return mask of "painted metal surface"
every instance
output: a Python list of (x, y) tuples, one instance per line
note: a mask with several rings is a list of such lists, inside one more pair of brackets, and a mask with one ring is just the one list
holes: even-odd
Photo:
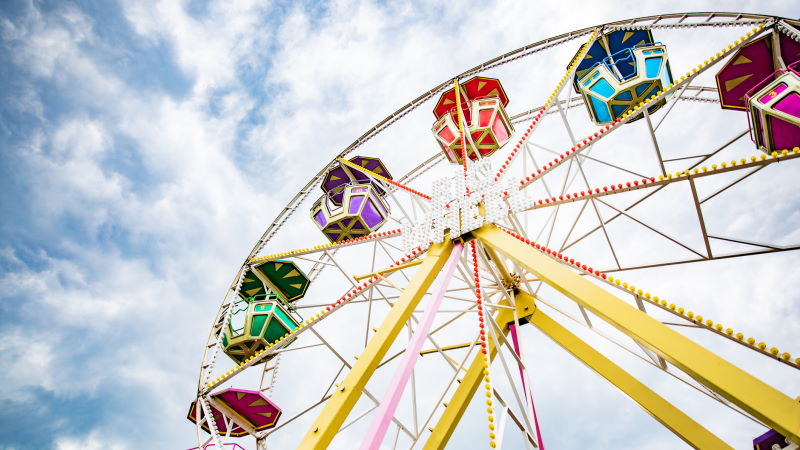
[(695, 448), (733, 449), (733, 448), (641, 382), (636, 378), (614, 363), (539, 309), (537, 309), (528, 321), (571, 354), (607, 380), (636, 402), (654, 418), (687, 443)]
[[(210, 407), (211, 415), (213, 416), (216, 427), (220, 435), (228, 434), (235, 437), (244, 436), (248, 434), (248, 432), (238, 425), (234, 423), (230, 430), (228, 430), (227, 422), (221, 411), (211, 404)], [(198, 417), (196, 406), (197, 406), (197, 401), (192, 401), (187, 417), (192, 422), (197, 423)], [(201, 425), (202, 429), (211, 434), (207, 421), (203, 420)]]
[[(654, 43), (651, 30), (644, 30), (625, 29), (610, 32), (603, 35), (591, 44), (589, 49), (578, 65), (573, 80), (574, 88), (578, 92), (578, 80), (593, 66), (609, 56), (637, 45), (649, 44)], [(626, 64), (619, 67), (620, 72), (623, 77), (627, 77), (634, 68)], [(580, 55), (580, 48), (576, 55)]]
[[(522, 363), (518, 365), (523, 392), (527, 403), (529, 400), (534, 423), (539, 450), (545, 450), (534, 402), (532, 394), (528, 389), (532, 390), (532, 386), (526, 386)], [(512, 340), (514, 350), (518, 357), (521, 357), (521, 354), (517, 330), (517, 326), (514, 324), (509, 324), (509, 330)]]
[[(722, 109), (746, 110), (745, 94), (780, 68), (774, 66), (773, 47), (773, 41), (771, 35), (766, 35), (743, 46), (730, 58), (715, 76)], [(780, 55), (787, 67), (800, 59), (800, 44), (784, 34), (780, 34)]]
[[(240, 445), (236, 443), (223, 443), (221, 447), (225, 450), (245, 450), (245, 448)], [(216, 444), (212, 443), (203, 447), (203, 450), (207, 450), (209, 449), (216, 448)], [(187, 450), (200, 450), (200, 447), (194, 447)]]
[(457, 242), (438, 280), (438, 286), (432, 294), (406, 349), (403, 358), (390, 383), (386, 393), (381, 401), (360, 448), (364, 450), (379, 448), (381, 444), (410, 377), (413, 372), (415, 364), (420, 355), (420, 350), (427, 337), (453, 274), (463, 251), (463, 244)]
[(759, 436), (753, 440), (753, 446), (754, 450), (773, 450), (773, 446), (776, 445), (781, 449), (782, 449), (787, 445), (786, 438), (774, 430), (770, 430)]
[(319, 198), (311, 208), (311, 216), (317, 226), (330, 242), (339, 242), (367, 235), (377, 230), (386, 223), (389, 216), (389, 206), (372, 184), (350, 184), (343, 189), (344, 194), (341, 207), (336, 208), (326, 195)]
[[(468, 407), (483, 378), (483, 363), (480, 355), (476, 354), (453, 395), (447, 403), (444, 411), (436, 424), (432, 429), (430, 436), (422, 448), (426, 450), (444, 449)], [(499, 325), (503, 336), (507, 335), (509, 331), (508, 325), (514, 322), (515, 310), (503, 308), (496, 313), (494, 320)], [(535, 311), (535, 306), (531, 298), (515, 298), (516, 314), (519, 319), (524, 319)], [(497, 354), (497, 350), (492, 339), (488, 341), (488, 358), (491, 364)], [(499, 304), (503, 306), (511, 306), (504, 298)]]
[[(624, 49), (605, 58), (584, 71), (578, 82), (578, 90), (582, 95), (592, 120), (598, 124), (610, 124), (654, 95), (667, 88), (673, 82), (666, 46), (659, 43), (637, 45)], [(666, 99), (662, 99), (647, 108), (647, 112), (651, 114), (666, 105)], [(644, 116), (639, 114), (629, 119), (630, 123)]]
[(361, 156), (355, 156), (349, 160), (352, 164), (346, 165), (340, 163), (333, 166), (324, 176), (320, 186), (323, 191), (334, 205), (340, 206), (343, 200), (345, 187), (351, 184), (371, 184), (381, 197), (386, 194), (381, 185), (373, 180), (364, 172), (357, 169), (357, 166), (378, 174), (387, 179), (392, 179), (392, 176), (386, 167), (380, 159), (376, 158)]
[[(474, 77), (462, 83), (456, 83), (459, 88), (457, 93), (456, 86), (442, 94), (433, 111), (437, 119), (432, 128), (435, 138), (448, 160), (452, 163), (463, 164), (465, 145), (468, 158), (475, 160), (489, 156), (508, 142), (514, 130), (505, 108), (509, 100), (499, 80), (485, 77)], [(463, 121), (467, 128), (464, 135), (468, 135), (468, 139), (463, 136), (459, 126), (460, 114), (463, 114)], [(457, 102), (462, 106), (457, 108)]]
[[(235, 306), (233, 307), (238, 309), (232, 314), (228, 324), (224, 327), (221, 342), (225, 353), (238, 364), (252, 357), (286, 334), (290, 333), (296, 329), (303, 320), (296, 313), (292, 311), (281, 301), (274, 298), (266, 298)], [(295, 340), (291, 338), (280, 343), (280, 349), (289, 345)]]
[[(268, 232), (270, 231), (268, 230), (267, 230)], [(266, 232), (265, 235), (266, 237)]]
[(392, 176), (379, 158), (357, 156), (348, 160), (340, 159), (324, 176), (320, 186), (324, 193), (311, 207), (311, 218), (331, 243), (339, 242), (370, 234), (380, 228), (387, 220), (390, 212), (389, 207), (383, 198), (387, 193), (382, 182), (391, 182)]
[(758, 148), (768, 153), (774, 151), (789, 150), (800, 145), (800, 75), (792, 70), (779, 70), (772, 74), (754, 87), (745, 95), (751, 138)]
[(686, 373), (699, 382), (758, 419), (790, 438), (800, 441), (800, 403), (742, 370), (641, 311), (626, 303), (600, 287), (577, 275), (564, 265), (522, 243), (495, 227), (488, 225), (472, 233), (485, 244), (504, 254), (549, 285), (635, 340)]
[(212, 394), (212, 398), (222, 409), (225, 414), (245, 423), (256, 431), (266, 430), (275, 427), (283, 411), (266, 396), (258, 391), (230, 388), (219, 392)]
[(415, 273), (347, 375), (327, 401), (323, 409), (302, 440), (298, 448), (311, 449), (324, 449), (329, 445), (360, 397), (366, 384), (398, 335), (404, 327), (406, 322), (448, 259), (453, 248), (452, 242), (447, 241), (431, 247), (424, 260)]
[(254, 297), (261, 298), (268, 293), (278, 293), (285, 301), (292, 302), (304, 297), (310, 283), (309, 279), (303, 271), (293, 262), (289, 260), (275, 260), (254, 265), (246, 271), (243, 279), (242, 286), (239, 291), (239, 295), (245, 299)]

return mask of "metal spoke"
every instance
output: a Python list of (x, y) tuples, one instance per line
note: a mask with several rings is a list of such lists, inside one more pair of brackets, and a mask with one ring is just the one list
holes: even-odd
[[(291, 236), (284, 242), (297, 242), (291, 235), (297, 222), (328, 171), (341, 158), (363, 147), (365, 155), (391, 141), (383, 138), (367, 144), (421, 106), (431, 105), (438, 95), (454, 86), (451, 79), (423, 93), (368, 130), (331, 160), (296, 193), (259, 238), (227, 290), (213, 323), (204, 351), (198, 384), (196, 434), (200, 446), (212, 443), (221, 448), (235, 426), (240, 426), (257, 438), (257, 448), (267, 448), (266, 438), (277, 432), (288, 432), (287, 425), (301, 425), (300, 418), (314, 414), (314, 410), (333, 410), (345, 385), (336, 384), (357, 373), (364, 385), (363, 393), (373, 403), (353, 409), (350, 416), (337, 418), (338, 431), (329, 427), (325, 433), (354, 433), (353, 425), (376, 413), (382, 393), (374, 391), (380, 383), (371, 384), (373, 379), (380, 379), (406, 350), (402, 348), (406, 337), (384, 348), (371, 359), (365, 359), (363, 352), (349, 361), (344, 357), (356, 349), (376, 345), (370, 340), (382, 334), (375, 328), (399, 300), (417, 269), (414, 265), (424, 261), (423, 253), (410, 256), (401, 246), (396, 229), (386, 236), (379, 234), (335, 244), (314, 245), (315, 236), (310, 240), (313, 247), (266, 255), (265, 248), (281, 247), (282, 237)], [(664, 180), (657, 181), (639, 173), (638, 159), (620, 163), (609, 153), (626, 134), (616, 132), (616, 127), (586, 140), (578, 135), (585, 132), (585, 115), (573, 110), (585, 107), (583, 95), (572, 95), (571, 76), (557, 89), (538, 120), (545, 119), (552, 127), (534, 131), (551, 134), (528, 139), (528, 132), (521, 138), (523, 156), (510, 163), (517, 150), (511, 151), (509, 173), (526, 175), (540, 166), (536, 161), (556, 156), (556, 161), (520, 186), (525, 194), (546, 192), (547, 200), (502, 219), (499, 224), (526, 238), (535, 235), (536, 241), (562, 252), (568, 251), (591, 236), (591, 252), (608, 247), (614, 262), (594, 263), (594, 268), (608, 263), (607, 273), (620, 272), (799, 250), (800, 243), (783, 245), (755, 240), (756, 233), (736, 231), (743, 236), (725, 236), (707, 227), (706, 217), (715, 211), (701, 206), (721, 194), (733, 195), (732, 187), (764, 178), (761, 169), (775, 162), (791, 160), (800, 155), (791, 154), (734, 164), (707, 172), (698, 170), (705, 162), (719, 156), (749, 132), (742, 131), (710, 151), (699, 149), (694, 156), (667, 157), (689, 153), (665, 137), (662, 125), (680, 115), (672, 111), (679, 102), (699, 102), (700, 107), (720, 107), (716, 87), (696, 85), (698, 76), (726, 58), (712, 58), (714, 63), (703, 65), (669, 89), (670, 101), (662, 108), (656, 120), (644, 106), (641, 112), (643, 129), (624, 124), (629, 129), (645, 133), (648, 137), (636, 139), (649, 142)], [(600, 313), (591, 314), (578, 303), (579, 313), (567, 313), (539, 294), (564, 290), (546, 287), (542, 279), (522, 269), (519, 261), (497, 249), (479, 248), (477, 274), (483, 292), (482, 303), (489, 319), (487, 337), (497, 351), (497, 358), (489, 364), (494, 379), (503, 380), (490, 390), (494, 401), (497, 446), (502, 447), (504, 434), (520, 432), (527, 448), (536, 448), (537, 441), (532, 412), (531, 376), (539, 360), (530, 360), (530, 354), (517, 353), (505, 335), (505, 325), (523, 326), (535, 316), (520, 317), (517, 305), (527, 306), (535, 297), (536, 307), (557, 312), (561, 319), (574, 322), (596, 335), (644, 362), (746, 418), (761, 425), (758, 420), (708, 387), (680, 372), (680, 365), (669, 355), (670, 363), (634, 338), (631, 342), (608, 335), (597, 322), (607, 318)], [(472, 331), (478, 309), (474, 295), (473, 266), (464, 253), (442, 298), (442, 307), (437, 311), (436, 320), (425, 336), (425, 345), (419, 356), (425, 355), (425, 365), (411, 370), (409, 386), (402, 395), (400, 412), (389, 413), (394, 437), (385, 439), (385, 445), (415, 448), (425, 437), (451, 394), (460, 383), (472, 360), (479, 356), (480, 335)], [(245, 272), (257, 262), (277, 259), (294, 260), (311, 281), (327, 285), (294, 308), (310, 319), (286, 336), (295, 341), (292, 346), (269, 346), (261, 353), (229, 370), (225, 367), (217, 368), (217, 360), (222, 346), (221, 335), (232, 314), (244, 301), (238, 294)], [(245, 371), (250, 370), (262, 393), (271, 396), (275, 393), (279, 362), (321, 354), (335, 362), (310, 375), (325, 391), (311, 399), (295, 401), (275, 428), (258, 431), (240, 418), (223, 415), (219, 426), (226, 426), (226, 433), (216, 432), (211, 415), (211, 407), (220, 409), (211, 392)], [(777, 36), (777, 29), (793, 37), (794, 24), (755, 14), (701, 13), (682, 13), (657, 15), (605, 24), (602, 31), (637, 29), (669, 29), (699, 28), (752, 26), (763, 23), (770, 25), (762, 32)], [(688, 211), (693, 207), (706, 252), (698, 251), (666, 231), (669, 223), (633, 217), (632, 208), (657, 203), (655, 195), (668, 185), (687, 181), (693, 199), (679, 204)], [(584, 28), (531, 44), (485, 62), (458, 75), (457, 79), (465, 79), (565, 44), (577, 46), (576, 40), (589, 35), (595, 28)], [(404, 220), (414, 223), (433, 209), (431, 203), (406, 191), (405, 197), (394, 184), (375, 178), (393, 209), (384, 230)], [(647, 235), (651, 232), (690, 252), (673, 257), (667, 251), (663, 261), (644, 265), (623, 264), (632, 254), (622, 240)], [(752, 347), (731, 336), (687, 319), (679, 314), (634, 293), (633, 302), (645, 314), (676, 318), (668, 320), (657, 319), (657, 326), (696, 328), (711, 332), (795, 368), (794, 362)], [(394, 181), (425, 191), (422, 186), (438, 175), (433, 169), (448, 159), (432, 143), (419, 158), (420, 162)], [(599, 192), (591, 188), (590, 183), (616, 171), (639, 179), (635, 185)], [(320, 320), (334, 320), (325, 324), (343, 324), (348, 314), (359, 319), (347, 335), (357, 336), (355, 343), (342, 341), (343, 337), (320, 325)], [(412, 304), (404, 311), (403, 324), (410, 340), (425, 309), (421, 305)], [(606, 226), (623, 216), (633, 223), (634, 236), (611, 235)], [(593, 281), (612, 291), (621, 289), (595, 275), (568, 265), (578, 282)], [(741, 171), (706, 191), (695, 179), (737, 171)], [(543, 107), (532, 108), (528, 102), (521, 111), (509, 117), (514, 125), (531, 120)], [(731, 253), (712, 252), (711, 240), (731, 243), (750, 247)], [(343, 292), (348, 313), (333, 314), (339, 310), (324, 300), (334, 292)], [(600, 197), (646, 188), (639, 198), (618, 197), (620, 204)], [(565, 137), (577, 150), (569, 154), (557, 150), (552, 137), (564, 142)], [(464, 139), (480, 158), (484, 158), (477, 149), (480, 140), (467, 132)], [(576, 186), (585, 186), (589, 193), (578, 197), (566, 194)], [(733, 49), (738, 49), (761, 36), (757, 33), (738, 42)], [(667, 164), (685, 167), (673, 178), (667, 171)], [(429, 363), (444, 376), (426, 378)], [(481, 234), (482, 229), (461, 237), (465, 242)], [(561, 208), (563, 204), (580, 200), (580, 206)], [(201, 431), (206, 424), (212, 431), (207, 439)], [(498, 324), (488, 313), (507, 318)], [(614, 212), (604, 218), (600, 205)], [(365, 361), (370, 361), (366, 376), (362, 375)], [(590, 203), (594, 218), (585, 216)], [(533, 213), (542, 208), (552, 208), (549, 212)], [(602, 232), (604, 239), (596, 240), (598, 231)], [(380, 149), (381, 157), (391, 151)], [(599, 149), (595, 144), (606, 139)], [(316, 408), (327, 401), (328, 407)], [(247, 382), (247, 376), (235, 380)], [(252, 366), (263, 363), (257, 370)]]

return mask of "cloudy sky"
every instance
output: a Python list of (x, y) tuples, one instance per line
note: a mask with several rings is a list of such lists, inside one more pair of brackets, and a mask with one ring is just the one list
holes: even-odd
[[(194, 433), (184, 414), (194, 394), (203, 343), (223, 291), (257, 237), (298, 188), (326, 162), (370, 126), (431, 87), (480, 62), (548, 36), (607, 21), (664, 12), (695, 10), (745, 11), (797, 17), (797, 4), (790, 0), (764, 2), (624, 1), (612, 9), (604, 2), (497, 2), (455, 4), (448, 1), (393, 2), (145, 1), (6, 1), (0, 7), (0, 74), (0, 325), (0, 424), (0, 448), (114, 449), (153, 448), (189, 448)], [(567, 61), (553, 61), (558, 73)]]

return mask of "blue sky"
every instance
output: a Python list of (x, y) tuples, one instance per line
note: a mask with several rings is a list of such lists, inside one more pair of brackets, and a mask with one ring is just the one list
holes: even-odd
[[(47, 448), (78, 449), (189, 448), (193, 437), (184, 412), (194, 393), (203, 342), (225, 287), (255, 240), (294, 192), (334, 154), (374, 123), (432, 86), (479, 62), (550, 35), (610, 20), (678, 10), (740, 10), (790, 16), (799, 13), (794, 2), (624, 2), (614, 9), (588, 2), (565, 11), (555, 2), (520, 4), (485, 2), (472, 7), (445, 2), (387, 3), (357, 2), (167, 1), (49, 2), (10, 0), (0, 6), (0, 213), (0, 369), (0, 449)], [(478, 38), (464, 49), (463, 38), (477, 28)]]

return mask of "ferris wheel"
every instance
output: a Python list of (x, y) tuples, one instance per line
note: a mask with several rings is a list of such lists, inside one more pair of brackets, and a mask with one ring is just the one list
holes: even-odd
[[(798, 388), (800, 358), (752, 337), (760, 329), (734, 330), (696, 311), (704, 309), (686, 279), (685, 296), (665, 296), (633, 282), (666, 267), (696, 267), (729, 259), (758, 261), (799, 249), (797, 211), (738, 201), (744, 191), (779, 195), (773, 183), (797, 176), (800, 151), (800, 22), (779, 17), (730, 13), (683, 13), (637, 18), (590, 27), (542, 40), (489, 60), (429, 90), (378, 123), (313, 175), (267, 228), (237, 272), (213, 320), (188, 418), (196, 424), (198, 448), (245, 448), (255, 438), (256, 448), (413, 448), (476, 447), (545, 448), (549, 432), (539, 425), (548, 412), (533, 401), (544, 386), (536, 373), (544, 365), (524, 335), (533, 328), (611, 384), (686, 444), (698, 448), (749, 447), (749, 442), (726, 442), (702, 420), (685, 412), (667, 392), (651, 387), (653, 379), (693, 391), (714, 406), (762, 429), (750, 438), (758, 449), (797, 449), (800, 442), (800, 401), (783, 391)], [(776, 387), (728, 360), (740, 354), (785, 375)], [(650, 369), (646, 376), (618, 362), (622, 356)], [(573, 432), (579, 425), (564, 424), (560, 433)], [(745, 295), (727, 300), (746, 305)]]

